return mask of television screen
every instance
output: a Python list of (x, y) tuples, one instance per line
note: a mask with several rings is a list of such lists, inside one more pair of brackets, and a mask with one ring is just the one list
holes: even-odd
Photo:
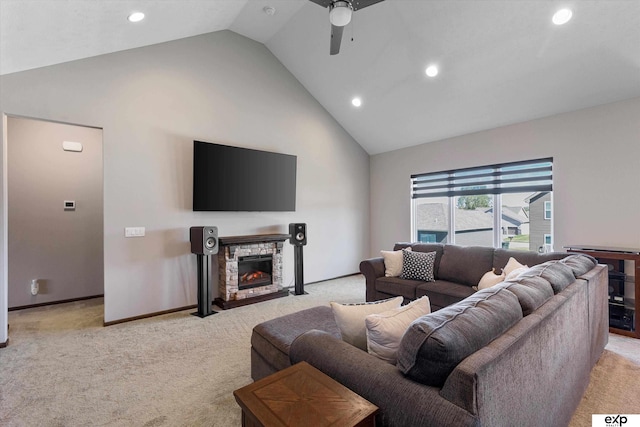
[(295, 211), (297, 156), (289, 155), (204, 142), (194, 141), (194, 154), (193, 211)]

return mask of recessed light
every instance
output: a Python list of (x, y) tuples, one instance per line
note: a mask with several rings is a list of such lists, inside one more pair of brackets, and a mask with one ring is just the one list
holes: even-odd
[(141, 12), (134, 12), (130, 14), (127, 19), (131, 22), (139, 22), (143, 20), (145, 16), (145, 14)]
[(265, 6), (263, 9), (264, 13), (270, 16), (272, 16), (276, 13), (276, 9), (274, 7), (270, 6)]
[(437, 66), (433, 65), (430, 65), (432, 66), (427, 67), (425, 71), (426, 75), (430, 77), (434, 77), (438, 75), (439, 70), (438, 70)]
[(556, 25), (562, 25), (566, 23), (571, 19), (572, 15), (572, 11), (569, 9), (564, 8), (566, 9), (561, 9), (556, 12), (553, 16), (552, 18), (552, 22)]
[(358, 107), (360, 107), (362, 105), (362, 101), (361, 98), (357, 97), (354, 97), (351, 102), (353, 106)]

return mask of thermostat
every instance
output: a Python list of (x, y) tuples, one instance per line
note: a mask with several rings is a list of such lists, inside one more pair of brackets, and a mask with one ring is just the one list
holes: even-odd
[(75, 211), (76, 207), (76, 202), (74, 201), (64, 201), (64, 210), (67, 211)]

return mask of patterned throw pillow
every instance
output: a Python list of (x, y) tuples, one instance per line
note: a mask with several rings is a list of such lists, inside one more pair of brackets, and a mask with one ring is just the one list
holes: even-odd
[(403, 250), (403, 266), (400, 278), (405, 279), (428, 281), (434, 281), (434, 267), (436, 252), (415, 252)]

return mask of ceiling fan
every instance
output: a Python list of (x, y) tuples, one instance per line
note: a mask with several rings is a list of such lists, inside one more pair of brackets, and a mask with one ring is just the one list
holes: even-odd
[(358, 10), (382, 1), (384, 0), (309, 0), (321, 6), (329, 8), (329, 18), (331, 25), (330, 54), (334, 55), (339, 53), (344, 26), (350, 22), (352, 13)]

